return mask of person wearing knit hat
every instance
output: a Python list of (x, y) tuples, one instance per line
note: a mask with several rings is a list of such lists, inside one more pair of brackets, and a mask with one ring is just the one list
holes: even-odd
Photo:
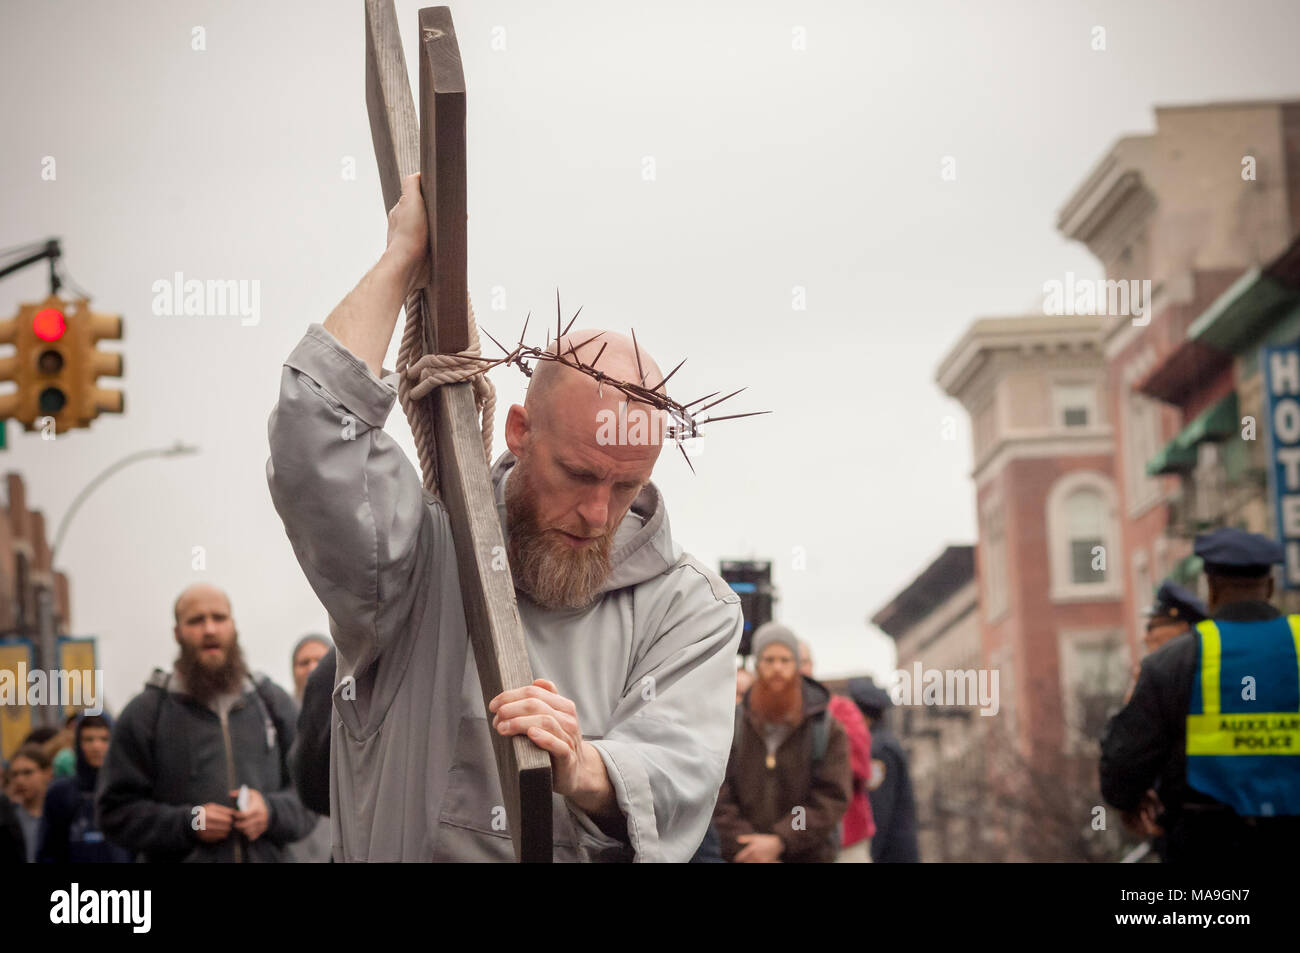
[[(871, 862), (870, 845), (875, 829), (868, 792), (872, 772), (871, 757), (872, 743), (870, 731), (864, 715), (851, 699), (841, 694), (832, 694), (827, 710), (844, 729), (849, 741), (852, 795), (841, 825), (841, 844), (837, 862)], [(799, 662), (801, 674), (811, 679), (814, 675), (814, 660), (811, 646), (805, 640), (799, 640)]]
[(782, 644), (788, 648), (795, 659), (799, 658), (799, 639), (789, 627), (777, 622), (771, 621), (764, 624), (757, 629), (752, 640), (752, 653), (755, 659), (761, 658), (763, 652), (766, 647), (774, 643)]
[[(294, 681), (294, 698), (300, 709), (298, 739), (302, 739), (302, 712), (308, 679), (323, 661), (327, 661), (330, 670), (334, 671), (333, 642), (325, 636), (310, 632), (298, 640), (291, 654), (292, 670)], [(331, 850), (331, 835), (329, 818), (314, 811), (318, 819), (310, 834), (288, 847), (288, 861), (296, 863), (324, 863), (329, 861)], [(290, 753), (291, 765), (300, 746), (296, 744)], [(322, 761), (328, 771), (328, 748)], [(294, 772), (295, 784), (300, 786), (299, 774)], [(325, 738), (329, 738), (327, 715)], [(326, 775), (325, 790), (328, 791), (328, 779)], [(332, 676), (329, 680), (331, 688), (334, 682)]]
[(920, 861), (914, 791), (912, 786), (906, 752), (885, 721), (886, 713), (894, 706), (888, 692), (869, 677), (851, 678), (846, 687), (849, 695), (864, 714), (870, 727), (872, 744), (872, 770), (867, 791), (877, 832), (871, 841), (871, 855), (873, 863), (915, 863)]
[(839, 825), (851, 798), (851, 776), (848, 735), (828, 710), (831, 694), (823, 685), (798, 672), (799, 640), (790, 627), (772, 621), (757, 628), (752, 643), (757, 677), (738, 705), (731, 752), (713, 816), (725, 861), (741, 863), (784, 862), (834, 862), (840, 847)]
[(298, 640), (291, 653), (291, 663), (294, 682), (294, 700), (301, 706), (307, 679), (320, 661), (333, 647), (332, 641), (324, 635), (309, 633)]

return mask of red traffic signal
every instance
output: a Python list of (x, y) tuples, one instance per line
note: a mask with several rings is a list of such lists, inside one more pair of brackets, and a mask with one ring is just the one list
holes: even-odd
[(32, 320), (33, 333), (42, 341), (53, 342), (59, 341), (63, 336), (67, 327), (66, 318), (63, 312), (56, 308), (48, 307), (37, 311)]

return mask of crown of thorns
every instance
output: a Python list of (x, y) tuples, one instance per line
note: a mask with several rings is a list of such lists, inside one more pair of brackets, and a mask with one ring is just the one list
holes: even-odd
[(577, 345), (571, 344), (562, 352), (558, 344), (572, 326), (581, 312), (581, 306), (563, 328), (558, 290), (556, 300), (557, 308), (555, 346), (552, 350), (549, 330), (544, 348), (524, 344), (531, 312), (527, 315), (517, 344), (509, 350), (484, 329), (480, 328), (504, 354), (503, 358), (482, 358), (485, 372), (498, 365), (515, 365), (530, 379), (534, 370), (529, 361), (549, 361), (558, 363), (587, 375), (597, 381), (601, 388), (608, 385), (634, 400), (646, 403), (666, 413), (672, 422), (666, 428), (666, 436), (673, 440), (693, 473), (694, 468), (682, 444), (684, 440), (702, 437), (700, 429), (705, 424), (769, 413), (771, 411), (759, 411), (708, 417), (699, 420), (699, 415), (744, 391), (744, 387), (713, 401), (719, 392), (715, 391), (687, 403), (679, 403), (660, 391), (687, 359), (682, 361), (652, 387), (647, 384), (634, 328), (631, 333), (640, 383), (621, 380), (604, 373), (597, 366), (608, 342), (602, 343), (600, 349), (590, 363), (584, 363), (578, 355), (579, 350), (601, 337), (606, 332), (600, 332)]

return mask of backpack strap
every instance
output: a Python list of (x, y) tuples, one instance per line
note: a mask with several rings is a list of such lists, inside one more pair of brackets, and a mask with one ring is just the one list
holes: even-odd
[(146, 682), (146, 691), (154, 690), (157, 697), (152, 720), (152, 730), (149, 742), (150, 755), (152, 763), (152, 780), (156, 783), (158, 762), (157, 747), (157, 741), (162, 711), (170, 685), (171, 673), (157, 667)]
[(280, 742), (286, 733), (275, 713), (275, 709), (267, 689), (272, 683), (268, 676), (261, 674), (255, 674), (252, 678), (258, 702), (268, 723), (274, 731), (274, 739), (268, 737), (268, 742), (274, 740), (276, 746), (280, 748), (282, 761), (288, 756)]
[(824, 760), (828, 749), (829, 731), (828, 710), (824, 709), (817, 716), (813, 724), (812, 747), (812, 763), (817, 764)]

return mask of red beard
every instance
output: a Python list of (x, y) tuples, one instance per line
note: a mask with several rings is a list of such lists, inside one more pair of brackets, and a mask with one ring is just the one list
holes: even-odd
[(801, 719), (803, 707), (802, 688), (802, 678), (797, 675), (782, 686), (774, 686), (762, 679), (755, 682), (749, 694), (749, 706), (762, 720), (771, 723), (782, 723), (797, 724)]

